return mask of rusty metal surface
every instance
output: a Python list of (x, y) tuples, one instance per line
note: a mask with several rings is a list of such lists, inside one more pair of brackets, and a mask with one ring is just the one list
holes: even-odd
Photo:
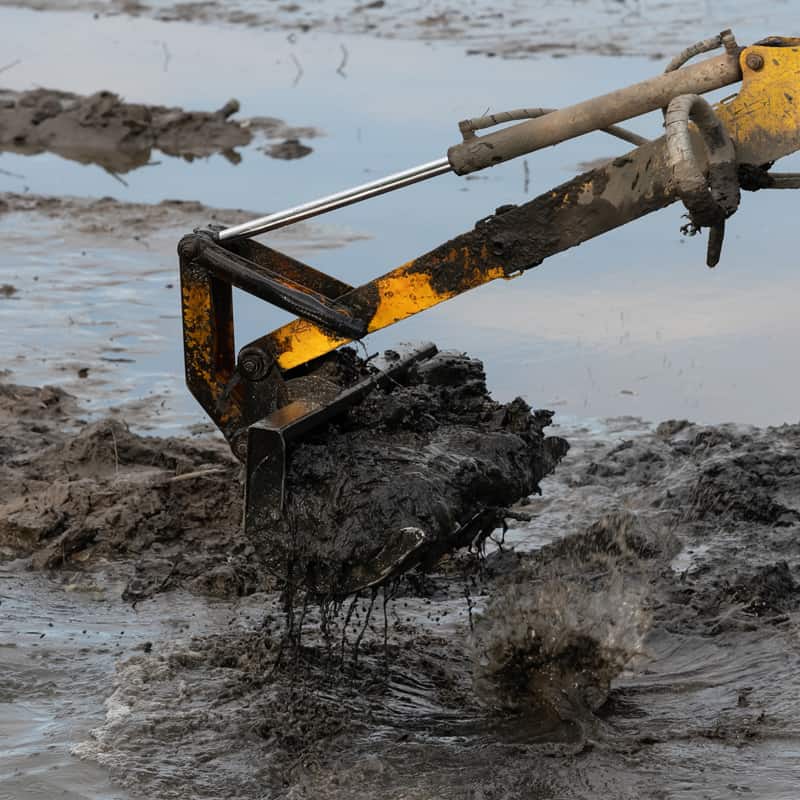
[(288, 401), (282, 378), (275, 366), (273, 354), (266, 354), (266, 368), (252, 380), (243, 377), (237, 363), (235, 348), (233, 307), (231, 282), (217, 276), (201, 261), (197, 235), (193, 234), (184, 238), (179, 245), (185, 371), (188, 388), (231, 445), (235, 456), (244, 459), (247, 427)]

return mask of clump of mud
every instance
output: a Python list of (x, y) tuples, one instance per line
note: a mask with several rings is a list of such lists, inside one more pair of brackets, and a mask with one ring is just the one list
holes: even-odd
[(123, 173), (147, 164), (154, 149), (189, 160), (221, 153), (236, 163), (241, 158), (234, 149), (249, 144), (256, 132), (269, 138), (291, 141), (292, 157), (301, 157), (311, 152), (311, 148), (296, 141), (301, 136), (314, 136), (317, 132), (312, 128), (295, 129), (274, 118), (256, 118), (242, 121), (230, 119), (239, 109), (239, 101), (231, 100), (216, 112), (188, 111), (178, 108), (128, 103), (112, 92), (100, 91), (88, 96), (42, 88), (21, 92), (0, 89), (0, 150), (32, 154), (48, 151), (82, 163), (95, 163), (114, 173)]
[(539, 490), (539, 481), (553, 470), (568, 448), (563, 439), (543, 435), (553, 413), (532, 410), (521, 398), (503, 405), (489, 398), (482, 362), (459, 353), (443, 352), (414, 366), (404, 379), (370, 395), (329, 428), (301, 443), (289, 456), (285, 523), (270, 530), (270, 554), (275, 574), (291, 576), (289, 588), (301, 588), (317, 598), (340, 598), (360, 587), (375, 586), (417, 563), (431, 565), (444, 553), (479, 543), (503, 522), (510, 506)]
[(602, 518), (583, 532), (571, 535), (523, 560), (494, 587), (489, 603), (474, 627), (476, 684), (489, 701), (504, 708), (537, 713), (542, 719), (577, 720), (588, 718), (606, 701), (611, 683), (631, 660), (643, 653), (643, 642), (651, 624), (652, 580), (657, 565), (677, 551), (676, 541), (666, 533), (656, 533), (631, 513), (617, 512)]
[[(567, 448), (564, 440), (543, 436), (550, 412), (532, 412), (520, 399), (504, 406), (489, 399), (481, 363), (458, 354), (440, 354), (414, 371), (405, 384), (375, 393), (289, 452), (285, 517), (269, 529), (245, 535), (242, 529), (242, 474), (226, 445), (219, 440), (142, 437), (112, 418), (81, 427), (74, 415), (74, 402), (62, 392), (1, 385), (5, 402), (0, 447), (5, 456), (0, 479), (0, 557), (30, 556), (32, 567), (43, 569), (92, 569), (103, 563), (116, 562), (129, 578), (125, 598), (136, 600), (178, 585), (220, 596), (236, 596), (277, 587), (285, 591), (289, 608), (298, 589), (315, 599), (339, 599), (366, 585), (378, 585), (416, 564), (430, 566), (445, 552), (478, 542), (500, 524), (511, 504), (538, 490), (538, 481), (553, 469)], [(52, 407), (53, 421), (36, 412)]]

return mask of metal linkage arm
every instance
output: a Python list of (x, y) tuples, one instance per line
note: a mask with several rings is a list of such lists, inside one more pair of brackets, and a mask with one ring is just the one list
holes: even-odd
[[(537, 197), (524, 205), (509, 207), (480, 222), (473, 230), (456, 237), (426, 254), (338, 298), (337, 302), (367, 323), (367, 331), (378, 330), (496, 278), (505, 278), (539, 265), (545, 259), (680, 200), (684, 188), (675, 178), (666, 143), (662, 137)], [(734, 72), (744, 78), (737, 96), (714, 106), (714, 112), (731, 138), (739, 167), (763, 165), (800, 149), (800, 39), (772, 39), (742, 50), (734, 69), (724, 56), (710, 60), (730, 78)], [(324, 354), (347, 342), (347, 337), (334, 335), (307, 320), (297, 319), (252, 343), (273, 351), (280, 369), (290, 369)], [(699, 133), (690, 133), (701, 170), (708, 170), (706, 147)], [(651, 101), (659, 106), (665, 95), (660, 94)], [(694, 68), (688, 67), (668, 74), (678, 75)], [(531, 122), (545, 122), (554, 114)]]
[(232, 290), (234, 286), (294, 313), (334, 335), (351, 338), (363, 335), (367, 325), (336, 302), (336, 297), (352, 290), (350, 286), (283, 254), (252, 242), (237, 242), (224, 249), (206, 230), (185, 236), (179, 244), (186, 381), (190, 390), (228, 440), (238, 457), (245, 458), (247, 428), (285, 404), (288, 400), (280, 370), (276, 368), (275, 355), (269, 348), (245, 347), (236, 355), (235, 346)]

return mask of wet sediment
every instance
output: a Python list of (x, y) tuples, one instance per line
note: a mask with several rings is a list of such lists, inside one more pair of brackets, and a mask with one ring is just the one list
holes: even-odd
[(299, 142), (299, 137), (308, 138), (319, 134), (314, 128), (291, 128), (279, 119), (262, 117), (240, 120), (232, 118), (239, 110), (239, 102), (232, 99), (216, 112), (189, 111), (179, 108), (125, 102), (119, 95), (109, 91), (99, 91), (89, 96), (44, 88), (25, 91), (0, 90), (0, 150), (33, 155), (44, 152), (51, 152), (78, 162), (97, 164), (114, 173), (124, 173), (148, 164), (154, 150), (188, 160), (220, 153), (236, 163), (241, 159), (236, 149), (248, 145), (256, 135), (272, 140), (283, 140), (281, 145), (274, 143), (264, 151), (275, 158), (299, 158), (312, 152), (311, 148)]
[[(63, 426), (73, 399), (57, 389), (34, 390), (2, 384), (3, 413), (7, 421), (1, 443), (7, 455), (2, 482), (0, 544), (6, 557), (30, 556), (34, 568), (90, 567), (99, 559), (123, 560), (136, 571), (125, 594), (132, 598), (188, 583), (231, 597), (271, 588), (308, 593), (316, 599), (341, 599), (367, 583), (374, 586), (421, 561), (431, 565), (443, 554), (463, 546), (476, 546), (503, 521), (508, 508), (534, 491), (567, 450), (564, 440), (543, 436), (552, 414), (531, 411), (520, 399), (504, 406), (489, 398), (481, 363), (458, 354), (442, 352), (412, 371), (405, 381), (377, 391), (295, 447), (289, 455), (285, 514), (268, 529), (248, 538), (241, 530), (241, 468), (221, 441), (138, 437), (119, 420), (102, 420), (68, 434)], [(349, 349), (333, 356), (332, 381), (368, 368)], [(33, 424), (23, 410), (41, 407), (42, 419)], [(33, 448), (27, 425), (36, 433)]]
[[(88, 575), (100, 564), (128, 569), (128, 599), (146, 605), (149, 594), (177, 586), (226, 595), (246, 592), (263, 610), (248, 628), (157, 643), (121, 662), (105, 722), (75, 752), (104, 764), (122, 786), (173, 797), (211, 796), (223, 786), (243, 797), (369, 797), (388, 789), (398, 796), (464, 797), (479, 787), (485, 796), (640, 797), (656, 780), (698, 796), (756, 785), (765, 751), (773, 789), (795, 779), (784, 757), (798, 709), (800, 653), (796, 645), (800, 606), (798, 516), (800, 493), (800, 426), (760, 429), (672, 422), (615, 444), (581, 441), (525, 509), (534, 521), (511, 520), (504, 548), (484, 557), (467, 549), (347, 601), (320, 606), (296, 597), (293, 634), (287, 638), (285, 601), (263, 574), (248, 572), (264, 553), (236, 537), (237, 467), (217, 443), (143, 439), (111, 424), (79, 428), (79, 409), (61, 392), (5, 387), (2, 496), (51, 492), (67, 476), (73, 499), (90, 485), (88, 508), (59, 531), (48, 517), (53, 540), (9, 536), (9, 520), (19, 527), (21, 518), (4, 511), (4, 556), (32, 553), (31, 565)], [(359, 449), (359, 412), (380, 420), (381, 435), (431, 436), (413, 398), (430, 400), (431, 382), (373, 399), (326, 437), (353, 435)], [(486, 407), (482, 393), (462, 379), (455, 404), (439, 419), (443, 427)], [(524, 545), (525, 530), (555, 525), (562, 539), (531, 553)], [(493, 406), (496, 417), (476, 417), (490, 441), (514, 418), (514, 408)], [(52, 544), (90, 529), (94, 536), (74, 550)], [(159, 527), (159, 513), (180, 522), (181, 536)], [(350, 530), (338, 544), (365, 547)], [(458, 357), (462, 378), (478, 368)], [(528, 432), (541, 447), (541, 428), (529, 422)], [(410, 447), (419, 458), (431, 441)], [(301, 461), (309, 466), (318, 440)]]

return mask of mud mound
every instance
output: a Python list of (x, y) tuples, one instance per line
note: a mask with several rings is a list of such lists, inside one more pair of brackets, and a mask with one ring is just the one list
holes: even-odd
[(194, 582), (198, 587), (223, 596), (254, 590), (260, 583), (258, 574), (248, 562), (255, 549), (244, 542), (238, 528), (241, 510), (238, 468), (224, 447), (212, 442), (202, 443), (136, 436), (117, 420), (105, 420), (91, 425), (44, 448), (18, 453), (14, 460), (14, 478), (0, 504), (0, 552), (7, 556), (32, 555), (32, 566), (38, 568), (91, 567), (104, 560), (115, 562), (132, 578), (126, 595), (132, 600), (173, 584)]
[[(23, 451), (43, 446), (63, 437), (63, 427), (75, 421), (78, 406), (73, 398), (57, 387), (36, 388), (0, 383), (0, 476), (5, 476), (14, 456)], [(6, 490), (2, 482), (4, 478), (0, 477), (0, 499), (4, 496)], [(14, 476), (9, 470), (8, 479), (13, 482)]]
[(341, 597), (351, 592), (354, 586), (375, 585), (415, 563), (433, 564), (444, 552), (477, 543), (502, 524), (507, 507), (539, 490), (539, 481), (552, 470), (568, 448), (564, 439), (545, 437), (543, 431), (553, 418), (551, 412), (533, 412), (520, 398), (506, 405), (493, 401), (487, 392), (482, 362), (457, 353), (440, 353), (413, 369), (402, 385), (396, 383), (384, 391), (374, 392), (330, 428), (297, 447), (290, 456), (286, 505), (288, 524), (270, 531), (270, 554), (275, 560), (274, 573), (293, 576), (296, 585), (319, 597)]
[(800, 587), (793, 578), (786, 560), (757, 569), (753, 574), (740, 577), (727, 593), (731, 601), (742, 603), (746, 612), (760, 616), (776, 614), (783, 612), (796, 610), (800, 605)]
[(483, 695), (505, 708), (532, 711), (545, 719), (585, 721), (606, 701), (611, 682), (634, 657), (642, 654), (643, 641), (651, 623), (652, 589), (650, 585), (658, 568), (676, 552), (677, 542), (665, 532), (653, 530), (631, 513), (615, 513), (601, 519), (583, 533), (571, 535), (520, 562), (518, 568), (494, 587), (490, 601), (475, 626), (476, 680)]
[(621, 442), (584, 467), (574, 480), (575, 486), (600, 485), (635, 489), (651, 496), (654, 506), (677, 511), (681, 521), (714, 526), (724, 519), (773, 527), (793, 526), (800, 522), (800, 512), (796, 503), (785, 501), (800, 495), (800, 427), (788, 425), (773, 429), (758, 429), (732, 425), (700, 426), (684, 420), (670, 420), (659, 425), (654, 435)]
[[(231, 100), (216, 112), (192, 112), (177, 108), (128, 103), (112, 92), (102, 91), (86, 96), (49, 89), (40, 88), (24, 92), (0, 90), (0, 149), (30, 154), (48, 151), (82, 163), (95, 163), (115, 173), (123, 173), (149, 163), (153, 149), (189, 160), (221, 152), (234, 161), (240, 158), (234, 149), (248, 144), (257, 130), (269, 137), (296, 140), (298, 136), (314, 136), (314, 129), (291, 129), (278, 119), (262, 118), (239, 122), (229, 118), (239, 110), (239, 101)], [(304, 146), (295, 157), (310, 153), (312, 149)]]
[(796, 474), (800, 474), (796, 457), (788, 455), (782, 458), (769, 458), (775, 471), (765, 469), (764, 458), (736, 457), (724, 463), (712, 464), (703, 469), (697, 480), (688, 493), (689, 513), (697, 519), (722, 516), (735, 517), (743, 521), (771, 525), (792, 525), (800, 521), (800, 514), (777, 501), (774, 495), (777, 487), (777, 475), (786, 474), (786, 465)]

